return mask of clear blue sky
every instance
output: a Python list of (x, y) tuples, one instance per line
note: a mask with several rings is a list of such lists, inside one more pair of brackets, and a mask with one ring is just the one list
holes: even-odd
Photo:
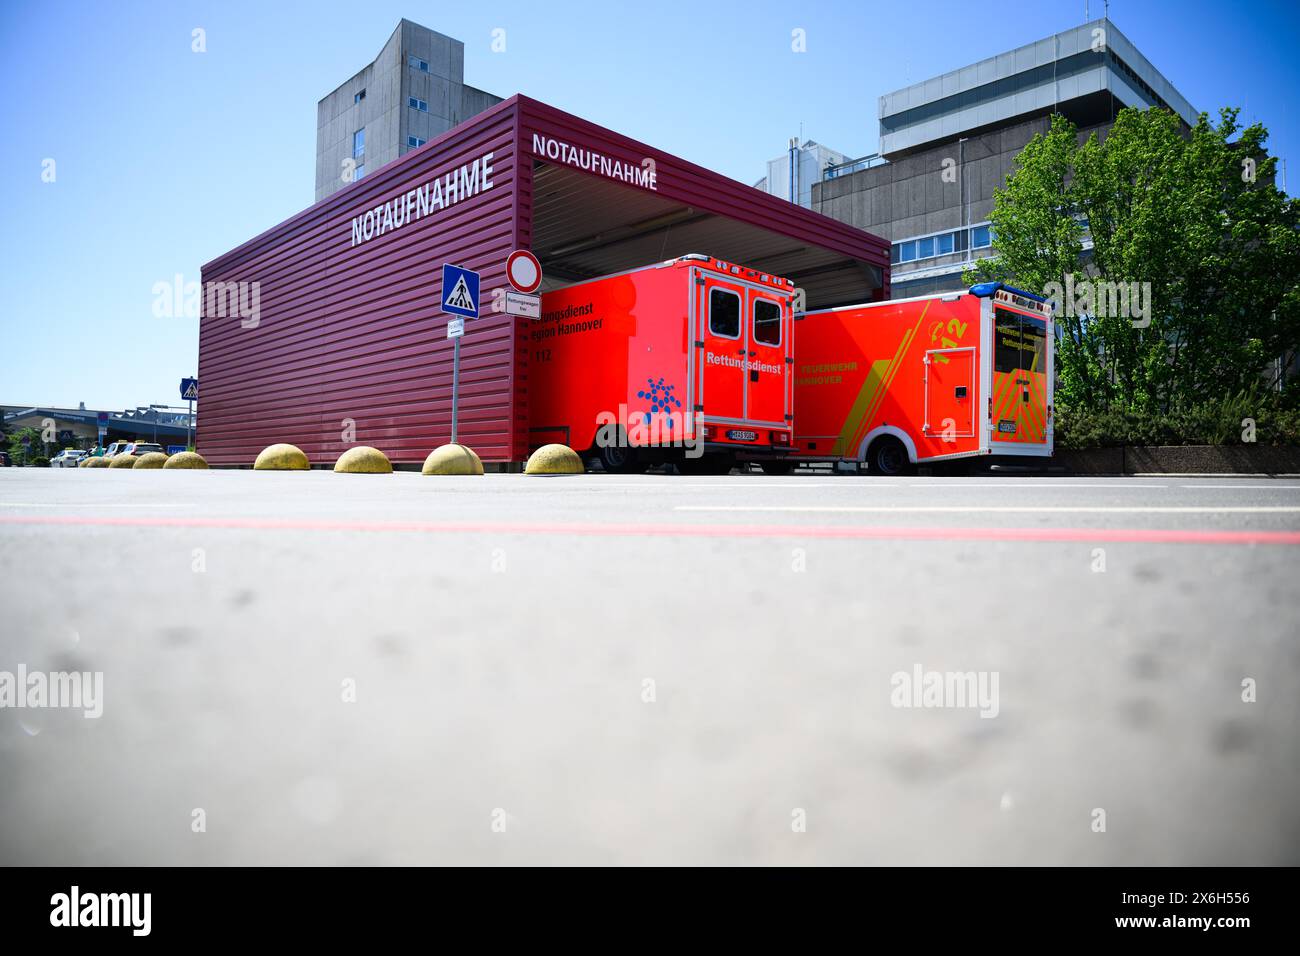
[[(530, 2), (526, 3), (318, 2), (60, 2), (0, 2), (0, 53), (6, 94), (0, 140), (7, 169), (0, 186), (6, 223), (0, 233), (5, 309), (0, 321), (0, 402), (117, 408), (178, 401), (177, 381), (197, 368), (197, 320), (154, 317), (152, 287), (178, 274), (197, 282), (201, 264), (309, 205), (314, 197), (315, 102), (374, 58), (402, 15), (465, 42), (465, 81), (503, 97), (519, 91), (744, 181), (753, 182), (798, 132), (855, 156), (876, 150), (878, 95), (1084, 22), (1084, 0), (888, 0), (824, 2)], [(1290, 192), (1300, 183), (1296, 39), (1300, 34), (1300, 5), (1293, 0), (1114, 0), (1109, 11), (1115, 23), (1200, 111), (1238, 104), (1270, 129), (1272, 151), (1287, 159)], [(808, 53), (792, 54), (789, 39), (794, 28), (806, 30)], [(191, 53), (192, 28), (207, 30), (207, 53)], [(491, 31), (505, 28), (507, 51), (491, 52)], [(57, 161), (55, 183), (40, 180), (46, 157)]]

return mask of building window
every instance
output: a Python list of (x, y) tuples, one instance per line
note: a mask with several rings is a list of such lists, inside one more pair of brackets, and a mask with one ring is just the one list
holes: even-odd
[(408, 63), (410, 67), (426, 73), (430, 73), (430, 66), (428, 62), (413, 55), (408, 55)]
[[(891, 247), (891, 263), (909, 262), (947, 255), (966, 250), (967, 231), (959, 230), (922, 238), (893, 243)], [(981, 227), (984, 247), (991, 244), (991, 227)], [(973, 238), (979, 230), (971, 230), (970, 234)]]
[(360, 159), (364, 156), (365, 150), (365, 129), (363, 128), (354, 132), (353, 159)]
[(408, 97), (408, 106), (421, 112), (428, 112), (428, 103), (415, 97)]
[(990, 226), (981, 226), (973, 228), (971, 243), (972, 248), (986, 248), (991, 246), (992, 242), (992, 230)]
[(357, 92), (354, 96), (354, 105), (358, 104), (365, 99), (366, 95), (366, 91), (364, 88)]
[(365, 173), (365, 164), (360, 164), (355, 167), (353, 177), (353, 181), (361, 180)]
[(712, 335), (725, 338), (738, 339), (740, 335), (740, 296), (724, 289), (715, 288), (710, 291), (709, 310), (709, 330)]
[(771, 346), (779, 346), (781, 342), (781, 310), (777, 303), (763, 299), (756, 299), (753, 304), (753, 337), (756, 343)]
[(417, 148), (424, 145), (428, 141), (425, 139), (411, 135), (409, 135), (407, 141), (408, 148)]

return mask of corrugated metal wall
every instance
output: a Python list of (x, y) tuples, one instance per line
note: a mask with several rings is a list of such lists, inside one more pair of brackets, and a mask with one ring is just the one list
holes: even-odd
[[(260, 314), (257, 322), (218, 316), (206, 300), (200, 333), (201, 412), (196, 444), (213, 465), (249, 465), (264, 446), (281, 440), (299, 445), (314, 463), (330, 463), (353, 443), (375, 445), (396, 462), (417, 462), (449, 438), (452, 349), (440, 303), (442, 262), (448, 261), (482, 272), (481, 318), (468, 322), (461, 355), (460, 438), (487, 460), (518, 460), (526, 456), (526, 411), (514, 408), (517, 320), (491, 311), (492, 290), (505, 285), (504, 262), (516, 245), (517, 121), (515, 103), (506, 101), (203, 267), (204, 289), (212, 282), (258, 282)], [(491, 151), (493, 187), (353, 247), (352, 218), (476, 160)], [(351, 422), (356, 438), (343, 440)]]

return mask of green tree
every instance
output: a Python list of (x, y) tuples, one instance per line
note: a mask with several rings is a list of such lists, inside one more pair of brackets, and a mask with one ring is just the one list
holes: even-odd
[[(1253, 394), (1277, 382), (1279, 356), (1282, 369), (1295, 360), (1300, 344), (1300, 205), (1274, 187), (1275, 159), (1266, 154), (1267, 131), (1261, 124), (1240, 128), (1236, 110), (1223, 109), (1216, 124), (1203, 113), (1189, 133), (1169, 111), (1124, 109), (1103, 141), (1094, 133), (1080, 144), (1074, 124), (1056, 115), (1048, 132), (1035, 137), (1023, 150), (1005, 187), (995, 191), (996, 257), (978, 262), (967, 274), (968, 282), (1002, 279), (1036, 290), (1049, 290), (1058, 302), (1058, 403), (1096, 409), (1116, 404), (1135, 411), (1167, 410), (1244, 393)], [(1082, 309), (1056, 289), (1098, 290), (1111, 281), (1136, 292), (1141, 309), (1115, 310), (1088, 301)], [(1085, 236), (1093, 241), (1086, 265), (1080, 261)]]
[[(34, 427), (23, 427), (12, 431), (7, 437), (11, 462), (18, 464), (27, 464), (33, 457), (47, 454), (46, 444), (42, 442), (41, 430)], [(23, 440), (25, 436), (29, 441), (29, 445), (24, 447)]]

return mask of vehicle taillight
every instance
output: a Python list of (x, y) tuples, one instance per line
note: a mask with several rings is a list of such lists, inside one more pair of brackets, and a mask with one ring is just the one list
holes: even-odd
[(770, 437), (771, 444), (775, 446), (790, 446), (790, 436), (788, 432), (772, 431)]

